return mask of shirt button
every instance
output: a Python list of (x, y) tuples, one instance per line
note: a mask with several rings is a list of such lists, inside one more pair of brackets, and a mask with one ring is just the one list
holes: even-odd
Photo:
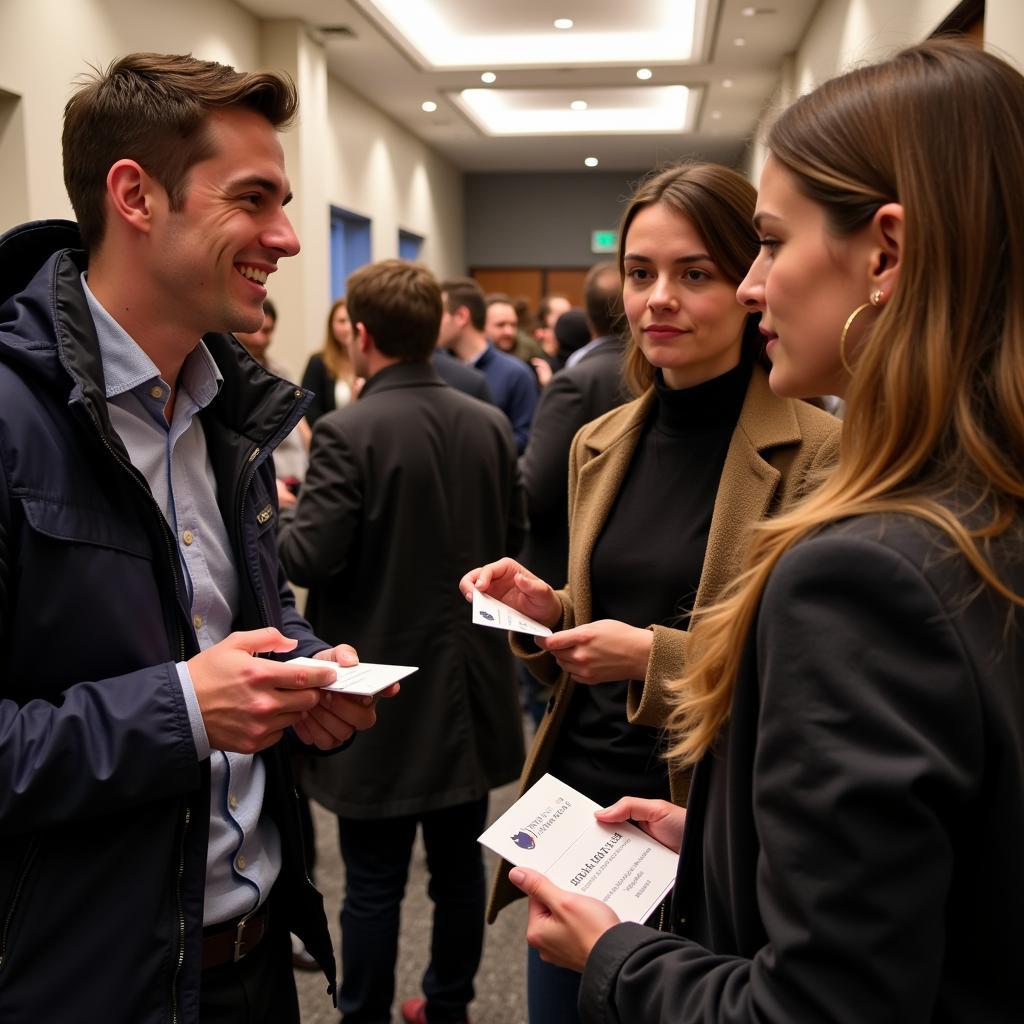
[(203, 624), (203, 620), (202, 616), (198, 614), (193, 617), (193, 624), (196, 629), (201, 628)]
[(244, 871), (247, 865), (246, 857), (239, 855), (236, 860), (236, 865), (239, 871)]
[(192, 544), (194, 538), (193, 533), (189, 530), (185, 530), (182, 536), (183, 543), (187, 546)]
[(154, 399), (158, 399), (162, 398), (164, 393), (162, 387), (158, 386), (153, 386), (151, 389), (151, 395)]
[(238, 805), (238, 799), (236, 795), (230, 794), (228, 800), (229, 808), (233, 811), (237, 809)]

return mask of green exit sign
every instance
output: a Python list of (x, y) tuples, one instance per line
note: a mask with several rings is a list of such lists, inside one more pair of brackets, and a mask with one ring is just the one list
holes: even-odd
[(617, 251), (618, 238), (616, 230), (594, 230), (591, 234), (591, 252), (597, 254), (602, 254), (613, 253)]

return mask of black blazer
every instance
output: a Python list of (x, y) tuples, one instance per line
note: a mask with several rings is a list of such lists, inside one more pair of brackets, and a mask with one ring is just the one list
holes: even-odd
[[(673, 1022), (842, 1022), (846, 1024), (911, 1024), (918, 1021), (1017, 1022), (1024, 1020), (1024, 630), (1006, 602), (984, 587), (944, 535), (914, 517), (863, 517), (835, 525), (788, 551), (772, 573), (749, 639), (727, 729), (694, 774), (669, 936), (631, 923), (615, 926), (598, 941), (585, 970), (581, 1008), (584, 1021)], [(993, 545), (996, 570), (1017, 593), (1024, 592), (1020, 522), (1015, 537)]]
[(307, 617), (321, 625), (323, 636), (354, 644), (363, 661), (419, 666), (419, 671), (403, 683), (400, 695), (379, 705), (377, 724), (340, 757), (314, 758), (305, 777), (307, 792), (336, 813), (363, 819), (407, 815), (467, 802), (518, 776), (523, 756), (521, 717), (511, 654), (503, 631), (477, 627), (457, 585), (464, 572), (519, 548), (525, 518), (512, 431), (503, 412), (445, 385), (427, 362), (391, 365), (368, 379), (358, 401), (323, 417), (314, 428), (309, 468), (293, 518), (283, 526), (279, 539), (281, 560), (291, 581), (308, 588)]
[(520, 458), (520, 468), (528, 503), (529, 532), (519, 560), (557, 590), (566, 584), (568, 555), (568, 468), (570, 447), (578, 430), (587, 423), (630, 399), (622, 381), (621, 369), (624, 346), (620, 339), (610, 338), (586, 354), (575, 366), (558, 371), (543, 391), (534, 417), (526, 450)]

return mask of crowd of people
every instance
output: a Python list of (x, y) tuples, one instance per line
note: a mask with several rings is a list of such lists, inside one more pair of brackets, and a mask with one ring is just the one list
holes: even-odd
[[(934, 40), (826, 82), (774, 121), (758, 190), (733, 169), (693, 160), (654, 172), (637, 186), (620, 221), (618, 260), (591, 268), (579, 308), (549, 295), (532, 318), (515, 299), (398, 259), (369, 264), (351, 275), (298, 387), (268, 354), (277, 317), (266, 280), (299, 246), (284, 208), (291, 194), (278, 133), (294, 119), (298, 98), (289, 79), (180, 56), (133, 54), (96, 73), (68, 102), (63, 139), (65, 179), (78, 222), (25, 223), (0, 239), (0, 1021), (287, 1024), (300, 1019), (291, 956), (301, 951), (348, 1024), (391, 1021), (400, 914), (414, 838), (422, 832), (435, 917), (422, 992), (400, 1003), (406, 1024), (468, 1021), (488, 918), (527, 897), (525, 1005), (530, 1022), (1018, 1022), (1023, 1018), (1024, 802), (1024, 77), (966, 41)], [(524, 791), (546, 772), (593, 799), (609, 827), (630, 820), (679, 855), (674, 890), (646, 922), (622, 922), (607, 904), (504, 862), (487, 892), (480, 846), (491, 788), (518, 780)], [(313, 873), (307, 795), (335, 815), (346, 880), (337, 961)], [(369, 698), (324, 689), (356, 662), (414, 665), (417, 673)], [(466, 610), (477, 590), (550, 628), (549, 637), (478, 628)], [(824, 409), (826, 395), (843, 400), (842, 421)], [(290, 584), (309, 590), (301, 614)]]

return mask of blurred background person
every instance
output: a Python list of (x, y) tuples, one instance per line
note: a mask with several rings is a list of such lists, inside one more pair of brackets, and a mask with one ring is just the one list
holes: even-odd
[(401, 907), (414, 840), (421, 828), (430, 874), (429, 893), (435, 907), (429, 964), (422, 980), (423, 995), (404, 1000), (401, 1011), (405, 1022), (464, 1021), (482, 951), (485, 895), (483, 859), (477, 837), (485, 826), (489, 790), (516, 778), (523, 760), (523, 738), (512, 656), (502, 632), (475, 627), (451, 581), (484, 555), (518, 549), (526, 522), (511, 428), (501, 411), (445, 385), (430, 363), (442, 316), (441, 291), (431, 274), (419, 265), (391, 259), (363, 267), (347, 279), (355, 368), (366, 381), (358, 401), (321, 418), (315, 428), (309, 474), (293, 518), (281, 527), (280, 556), (290, 578), (309, 588), (307, 616), (331, 635), (343, 627), (365, 661), (419, 666), (388, 709), (379, 708), (380, 741), (355, 744), (340, 758), (307, 759), (305, 785), (311, 796), (336, 814), (347, 883), (341, 912), (342, 970), (339, 1005), (346, 1023), (390, 1021)]
[[(283, 508), (293, 505), (307, 469), (311, 430), (305, 419), (300, 419), (296, 426), (274, 451), (273, 456), (277, 485), (279, 506)], [(291, 380), (289, 371), (268, 356), (277, 322), (277, 312), (274, 303), (268, 298), (263, 302), (264, 320), (262, 325), (255, 333), (236, 332), (236, 337), (257, 362), (270, 372), (286, 380)]]
[(356, 395), (355, 377), (351, 355), (352, 332), (345, 297), (336, 299), (328, 314), (324, 345), (321, 350), (310, 357), (302, 377), (302, 386), (314, 392), (314, 399), (307, 410), (306, 419), (311, 427), (324, 413), (346, 406)]

